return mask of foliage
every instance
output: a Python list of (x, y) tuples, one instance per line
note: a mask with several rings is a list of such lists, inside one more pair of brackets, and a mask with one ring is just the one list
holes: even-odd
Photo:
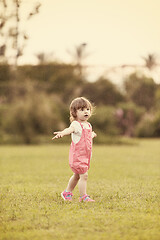
[[(129, 76), (125, 84), (127, 87), (128, 91), (123, 93), (119, 90), (117, 86), (107, 79), (102, 77), (93, 83), (81, 78), (77, 73), (77, 66), (69, 64), (58, 63), (41, 64), (36, 66), (21, 66), (14, 68), (8, 65), (0, 65), (0, 127), (1, 143), (36, 143), (41, 143), (45, 139), (50, 139), (53, 130), (60, 130), (69, 125), (69, 105), (72, 99), (78, 96), (83, 96), (89, 98), (96, 107), (95, 112), (90, 120), (93, 125), (95, 131), (98, 133), (99, 137), (95, 142), (100, 143), (105, 142), (109, 143), (108, 139), (112, 142), (119, 142), (119, 135), (132, 137), (134, 136), (159, 137), (159, 99), (159, 85), (154, 83), (153, 80), (145, 77), (139, 77), (136, 73)], [(145, 113), (153, 116), (153, 122), (146, 117)], [(62, 141), (69, 141), (64, 139)]]
[(70, 49), (68, 52), (71, 56), (73, 59), (73, 63), (75, 63), (75, 69), (80, 79), (83, 80), (83, 78), (85, 78), (84, 70), (83, 65), (83, 61), (88, 55), (87, 51), (86, 53), (86, 48), (87, 44), (85, 43), (83, 43), (77, 46), (75, 46), (74, 50), (70, 51)]
[(115, 108), (110, 106), (101, 106), (97, 108), (96, 109), (96, 113), (92, 115), (91, 122), (94, 127), (94, 130), (97, 131), (99, 131), (98, 130), (104, 134), (111, 135), (113, 136), (119, 134), (119, 131), (116, 125), (115, 110)]
[(59, 194), (64, 190), (71, 175), (68, 164), (68, 146), (58, 144), (53, 146), (49, 145), (33, 146), (0, 146), (0, 164), (1, 168), (0, 183), (0, 218), (1, 222), (0, 227), (0, 240), (32, 240), (51, 240), (55, 239), (59, 240), (63, 239), (110, 240), (126, 240), (130, 239), (135, 240), (140, 239), (151, 240), (156, 240), (160, 239), (160, 225), (159, 172), (160, 140), (137, 141), (135, 145), (127, 146), (94, 146), (93, 158), (92, 159), (87, 188), (89, 195), (96, 200), (96, 203), (78, 203), (79, 194), (77, 186), (75, 190), (72, 203), (64, 202)]
[(11, 73), (9, 65), (5, 64), (0, 64), (0, 103), (3, 103), (5, 98), (7, 98), (8, 93), (9, 95), (9, 91), (8, 87), (11, 76)]
[(160, 84), (159, 84), (156, 89), (155, 96), (155, 107), (157, 110), (160, 109)]
[(72, 65), (53, 63), (51, 64), (42, 64), (35, 66), (20, 66), (18, 69), (20, 75), (23, 79), (28, 78), (26, 79), (30, 79), (33, 81), (37, 81), (39, 82), (39, 86), (49, 94), (55, 93), (59, 95), (62, 99), (64, 102), (69, 104), (72, 99), (73, 98), (80, 94), (83, 82), (75, 73), (75, 67)]
[(138, 137), (153, 137), (155, 132), (154, 122), (154, 118), (153, 115), (149, 114), (145, 114), (141, 120), (138, 124), (135, 131), (135, 135)]
[(53, 76), (53, 75), (57, 76), (61, 71), (63, 72), (65, 68), (69, 71), (68, 72), (70, 71), (69, 66), (68, 66), (61, 64), (54, 63), (52, 64), (41, 64), (33, 66), (32, 65), (28, 65), (20, 66), (18, 67), (18, 71), (20, 75), (24, 80), (25, 78), (33, 80), (33, 81), (38, 80), (39, 82), (43, 82), (47, 84), (47, 83), (52, 82), (51, 79)]
[(160, 137), (160, 111), (157, 111), (155, 115), (154, 123), (155, 131), (154, 136), (156, 137)]
[[(3, 124), (5, 131), (10, 134), (17, 136), (21, 136), (21, 142), (28, 143), (34, 143), (37, 134), (42, 134), (47, 135), (52, 134), (52, 128), (58, 128), (64, 125), (60, 119), (60, 113), (58, 107), (55, 102), (55, 97), (49, 97), (42, 92), (38, 92), (33, 89), (29, 92), (27, 92), (23, 98), (18, 98), (11, 104), (9, 106), (4, 116), (5, 120)], [(59, 105), (60, 107), (60, 102)]]
[[(24, 21), (21, 14), (20, 15), (20, 10), (23, 5), (26, 2), (23, 0), (0, 0), (0, 58), (1, 58), (3, 62), (4, 60), (8, 62), (12, 57), (15, 61), (15, 65), (17, 65), (18, 58), (23, 55), (23, 48), (24, 50), (26, 40), (28, 40), (28, 36), (25, 31), (20, 28), (20, 22)], [(39, 9), (41, 5), (38, 1), (33, 9), (27, 13), (27, 15), (25, 19), (25, 22), (29, 20), (30, 20), (30, 18), (39, 13)]]
[(160, 137), (160, 111), (157, 111), (155, 114), (151, 113), (150, 114), (148, 113), (144, 115), (142, 119), (138, 124), (136, 128), (136, 136), (139, 137)]
[(145, 62), (145, 66), (150, 70), (151, 70), (158, 65), (157, 58), (157, 56), (156, 55), (152, 53), (153, 54), (149, 54), (145, 57), (142, 57)]
[(124, 96), (119, 92), (115, 84), (114, 84), (110, 81), (109, 80), (104, 78), (101, 78), (96, 81), (92, 83), (86, 83), (82, 92), (82, 95), (84, 95), (88, 97), (91, 101), (96, 103), (98, 105), (114, 105), (118, 103), (118, 102), (122, 102), (124, 100)]
[(126, 136), (130, 137), (134, 136), (134, 130), (137, 123), (138, 123), (145, 112), (145, 109), (141, 107), (139, 107), (132, 102), (127, 102), (129, 103), (123, 103), (119, 104), (115, 114), (116, 115), (117, 125), (121, 131), (121, 134)]
[(10, 78), (10, 69), (9, 65), (5, 64), (0, 64), (0, 84), (3, 82), (5, 82), (9, 80)]
[(153, 80), (153, 79), (145, 77), (146, 76), (138, 75), (137, 73), (133, 73), (126, 79), (124, 83), (126, 91), (126, 95), (129, 100), (134, 102), (136, 105), (144, 107), (148, 110), (154, 107), (155, 101), (155, 97), (156, 85)]

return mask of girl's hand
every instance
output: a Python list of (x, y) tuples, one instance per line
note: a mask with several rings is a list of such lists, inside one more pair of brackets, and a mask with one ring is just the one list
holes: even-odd
[(65, 135), (60, 131), (58, 132), (56, 132), (52, 133), (57, 135), (53, 137), (52, 140), (59, 138), (61, 138)]
[(52, 140), (56, 139), (57, 138), (61, 138), (66, 135), (68, 135), (74, 132), (74, 128), (70, 126), (70, 127), (65, 129), (62, 131), (61, 131), (56, 132), (52, 133), (57, 135), (53, 137)]
[(93, 130), (92, 133), (92, 138), (96, 137), (97, 135)]

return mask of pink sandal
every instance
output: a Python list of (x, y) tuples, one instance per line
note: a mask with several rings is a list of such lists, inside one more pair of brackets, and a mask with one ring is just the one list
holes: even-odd
[(66, 201), (72, 201), (72, 196), (74, 195), (70, 192), (63, 191), (61, 194), (61, 197)]
[(91, 199), (89, 195), (86, 194), (84, 195), (83, 196), (79, 198), (79, 202), (95, 202), (95, 200)]

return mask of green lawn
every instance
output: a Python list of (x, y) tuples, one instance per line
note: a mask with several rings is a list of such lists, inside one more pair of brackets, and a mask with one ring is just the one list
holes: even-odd
[(61, 198), (60, 194), (66, 187), (68, 180), (72, 173), (69, 168), (68, 163), (68, 157), (69, 145), (15, 146), (0, 146), (0, 240), (63, 240), (84, 239), (116, 240), (120, 239), (125, 240), (160, 240), (160, 140), (137, 140), (134, 145), (108, 146), (102, 146), (94, 145), (91, 167), (89, 171), (88, 188), (88, 194), (97, 201), (94, 203), (79, 203), (78, 187), (74, 192), (74, 199), (72, 203), (64, 202)]

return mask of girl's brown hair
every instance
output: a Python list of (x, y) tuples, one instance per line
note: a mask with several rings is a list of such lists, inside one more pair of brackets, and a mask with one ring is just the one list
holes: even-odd
[(76, 121), (77, 115), (77, 110), (83, 108), (81, 109), (85, 108), (89, 108), (91, 112), (92, 115), (93, 107), (89, 100), (83, 97), (79, 97), (77, 98), (76, 98), (71, 102), (70, 107), (70, 122), (74, 121), (75, 119)]

